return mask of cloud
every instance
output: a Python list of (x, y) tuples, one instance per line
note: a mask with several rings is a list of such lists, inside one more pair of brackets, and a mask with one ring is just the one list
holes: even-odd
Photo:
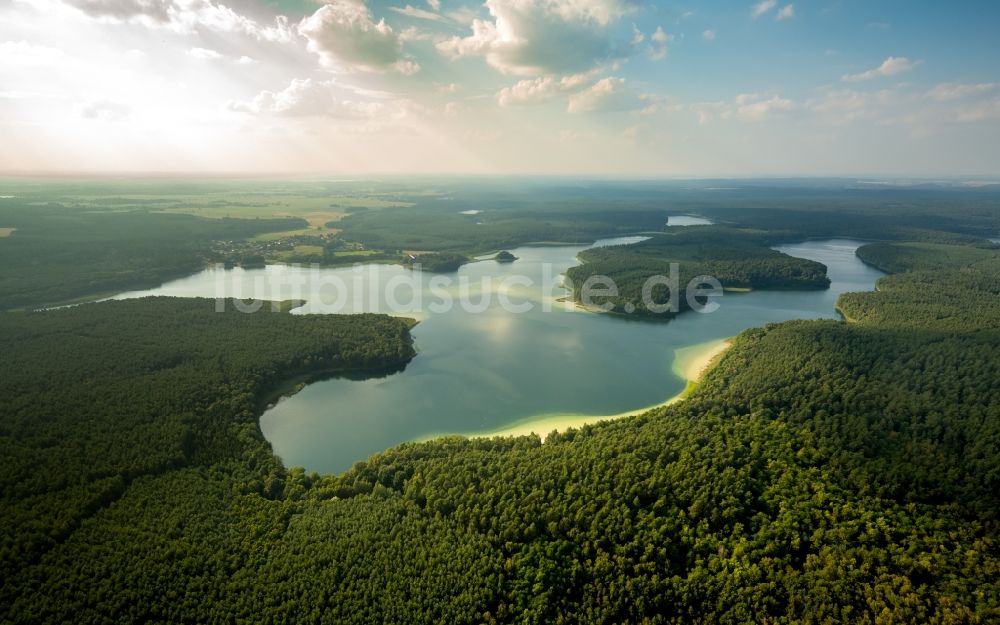
[(440, 11), (441, 6), (440, 1), (441, 0), (427, 0), (428, 5), (435, 11)]
[(654, 60), (660, 60), (666, 57), (667, 53), (667, 46), (668, 42), (672, 41), (673, 37), (665, 33), (662, 28), (658, 26), (656, 30), (651, 36), (650, 58)]
[(89, 17), (100, 21), (140, 23), (149, 27), (162, 27), (181, 33), (192, 33), (200, 30), (230, 33), (242, 33), (259, 40), (274, 41), (290, 41), (293, 34), (284, 15), (276, 16), (272, 25), (262, 24), (221, 4), (216, 4), (210, 0), (61, 0), (67, 5), (73, 7)]
[(736, 120), (748, 122), (759, 122), (764, 121), (777, 114), (787, 113), (795, 110), (796, 106), (794, 102), (789, 99), (776, 95), (768, 97), (758, 94), (740, 94), (734, 98), (732, 102), (713, 102), (692, 104), (689, 108), (698, 114), (700, 124), (705, 124), (714, 119), (725, 120)]
[(870, 80), (881, 77), (891, 77), (911, 70), (922, 62), (920, 61), (912, 61), (905, 57), (895, 57), (889, 56), (879, 67), (856, 74), (850, 74), (842, 76), (841, 80), (845, 82), (858, 82)]
[(61, 63), (67, 55), (61, 50), (56, 48), (31, 44), (25, 41), (7, 41), (0, 44), (0, 59), (3, 65), (34, 66)]
[(578, 74), (560, 77), (562, 78), (549, 76), (523, 80), (510, 87), (503, 88), (497, 95), (498, 103), (503, 106), (535, 104), (551, 100), (561, 94), (576, 91), (589, 85), (592, 79), (589, 74)]
[(702, 36), (704, 40), (709, 41), (714, 41), (717, 36), (717, 31), (712, 29), (708, 29), (703, 31)]
[(1000, 98), (980, 103), (962, 109), (957, 112), (956, 120), (962, 123), (972, 123), (1000, 119)]
[(438, 13), (407, 5), (404, 7), (390, 7), (391, 11), (413, 18), (434, 21), (444, 23), (452, 23), (451, 19)]
[(493, 20), (473, 19), (471, 35), (463, 37), (452, 37), (436, 44), (440, 52), (451, 57), (483, 56), (491, 66), (504, 73), (518, 75), (561, 74), (585, 71), (611, 58), (627, 55), (629, 49), (619, 49), (612, 41), (610, 32), (612, 24), (633, 9), (628, 0), (486, 0), (486, 6)]
[(640, 44), (645, 41), (645, 36), (639, 28), (633, 23), (632, 28), (633, 36), (629, 43), (633, 46), (636, 46)]
[(792, 111), (794, 104), (791, 100), (776, 95), (766, 99), (756, 94), (740, 94), (735, 101), (735, 116), (744, 121), (762, 121), (775, 113)]
[(762, 0), (754, 5), (753, 6), (751, 12), (753, 18), (757, 18), (774, 9), (777, 4), (777, 0)]
[(976, 83), (972, 84), (954, 83), (943, 83), (936, 86), (927, 93), (927, 97), (940, 102), (959, 100), (988, 93), (1000, 88), (1000, 84), (994, 83)]
[(194, 47), (187, 51), (187, 54), (192, 57), (199, 60), (216, 60), (221, 59), (223, 55), (214, 50), (198, 47)]
[(370, 11), (362, 0), (338, 0), (323, 6), (310, 16), (303, 19), (298, 26), (298, 32), (307, 39), (309, 49), (318, 55), (324, 66), (344, 71), (362, 70), (367, 71), (384, 71), (395, 69), (404, 73), (413, 73), (419, 66), (403, 58), (402, 43), (399, 37), (383, 19), (376, 23)]
[(384, 110), (384, 104), (377, 102), (367, 102), (344, 99), (337, 96), (334, 81), (314, 81), (310, 79), (293, 79), (287, 88), (277, 92), (262, 91), (249, 102), (230, 101), (226, 108), (233, 111), (260, 115), (264, 114), (293, 117), (329, 117), (343, 119), (371, 119)]
[(90, 16), (97, 18), (106, 18), (119, 21), (126, 21), (140, 19), (147, 19), (151, 21), (165, 24), (171, 21), (171, 12), (177, 9), (177, 4), (172, 0), (66, 0), (68, 4), (77, 8)]
[(793, 4), (788, 4), (780, 9), (777, 14), (776, 19), (781, 20), (788, 19), (794, 17), (795, 12)]
[(567, 110), (571, 113), (588, 112), (606, 112), (629, 111), (641, 108), (645, 105), (645, 98), (637, 94), (627, 87), (624, 79), (616, 77), (607, 77), (598, 81), (588, 89), (570, 96)]
[(109, 100), (96, 100), (83, 103), (77, 107), (78, 112), (83, 119), (111, 122), (123, 121), (129, 118), (131, 114), (131, 109), (127, 105), (117, 102)]

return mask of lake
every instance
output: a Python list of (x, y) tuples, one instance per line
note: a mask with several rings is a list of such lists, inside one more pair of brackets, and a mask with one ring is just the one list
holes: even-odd
[[(841, 292), (870, 290), (882, 273), (861, 263), (853, 254), (860, 241), (828, 240), (781, 246), (780, 251), (826, 264), (833, 285), (824, 291), (760, 291), (724, 294), (717, 311), (706, 314), (685, 312), (669, 323), (643, 321), (582, 311), (559, 300), (567, 294), (559, 285), (559, 275), (572, 265), (583, 246), (527, 246), (511, 250), (519, 260), (505, 264), (490, 260), (470, 263), (451, 275), (427, 274), (388, 264), (335, 268), (275, 265), (252, 270), (211, 268), (152, 290), (120, 294), (118, 298), (158, 295), (213, 297), (219, 295), (268, 299), (309, 299), (295, 314), (373, 311), (408, 315), (421, 320), (412, 332), (418, 354), (400, 373), (366, 380), (335, 378), (313, 383), (267, 410), (259, 422), (263, 432), (285, 464), (322, 472), (341, 472), (357, 461), (402, 442), (449, 434), (485, 434), (536, 421), (542, 426), (556, 415), (615, 415), (657, 405), (680, 392), (687, 382), (671, 369), (678, 350), (733, 336), (747, 328), (790, 319), (836, 318), (835, 302)], [(610, 245), (639, 239), (628, 238), (597, 242)], [(458, 296), (465, 304), (436, 305)]]

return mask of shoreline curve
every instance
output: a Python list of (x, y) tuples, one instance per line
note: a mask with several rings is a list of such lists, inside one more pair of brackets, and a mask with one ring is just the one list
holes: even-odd
[[(537, 435), (544, 441), (548, 434), (554, 431), (562, 432), (572, 428), (579, 428), (585, 425), (640, 415), (650, 410), (674, 404), (684, 400), (694, 390), (705, 373), (711, 369), (721, 356), (732, 344), (733, 338), (717, 339), (686, 347), (675, 349), (673, 363), (671, 368), (674, 374), (687, 382), (685, 389), (662, 403), (613, 415), (595, 415), (551, 414), (534, 417), (495, 430), (457, 434), (464, 437), (473, 438), (511, 437)], [(416, 442), (423, 442), (439, 438), (444, 434), (436, 434), (421, 438)]]

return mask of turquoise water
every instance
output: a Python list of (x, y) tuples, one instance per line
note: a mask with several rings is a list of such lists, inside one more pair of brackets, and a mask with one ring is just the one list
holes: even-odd
[[(761, 291), (724, 294), (717, 311), (705, 315), (688, 311), (669, 323), (641, 321), (581, 311), (556, 300), (567, 295), (559, 286), (559, 274), (574, 264), (582, 246), (521, 247), (511, 251), (520, 259), (513, 263), (474, 262), (448, 275), (422, 274), (392, 264), (333, 269), (281, 266), (249, 270), (210, 269), (152, 290), (120, 294), (118, 298), (154, 295), (214, 297), (218, 295), (280, 299), (305, 296), (310, 301), (295, 314), (368, 311), (395, 312), (421, 319), (412, 332), (419, 355), (401, 372), (386, 377), (359, 381), (339, 378), (317, 382), (270, 408), (261, 418), (261, 429), (285, 464), (323, 472), (340, 472), (358, 460), (397, 444), (435, 434), (495, 431), (529, 418), (555, 414), (610, 415), (656, 405), (677, 394), (686, 383), (670, 370), (676, 349), (735, 335), (747, 328), (789, 319), (835, 318), (834, 301), (842, 291), (870, 290), (881, 273), (863, 264), (854, 256), (858, 241), (830, 240), (783, 246), (778, 250), (827, 264), (832, 288), (822, 291)], [(441, 311), (436, 294), (467, 295), (468, 304)], [(512, 313), (500, 298), (502, 292), (511, 306), (532, 310)], [(385, 293), (390, 282), (395, 285), (393, 298)]]

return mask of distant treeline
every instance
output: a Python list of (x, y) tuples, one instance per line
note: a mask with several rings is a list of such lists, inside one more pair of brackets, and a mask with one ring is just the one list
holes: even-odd
[(87, 296), (156, 286), (163, 281), (192, 273), (214, 258), (211, 252), (211, 241), (241, 239), (263, 233), (304, 227), (306, 221), (296, 218), (256, 219), (207, 219), (186, 215), (140, 211), (94, 212), (55, 205), (38, 206), (19, 204), (8, 200), (0, 205), (0, 226), (17, 228), (11, 236), (0, 239), (0, 310), (52, 305)]

